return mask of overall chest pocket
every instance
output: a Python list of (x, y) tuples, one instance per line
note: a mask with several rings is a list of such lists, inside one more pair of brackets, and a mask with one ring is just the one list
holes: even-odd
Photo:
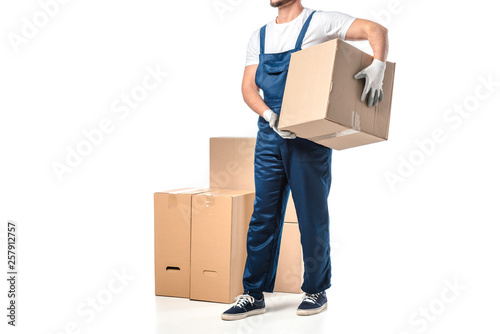
[(281, 61), (279, 62), (272, 62), (264, 63), (263, 65), (263, 69), (265, 73), (269, 74), (273, 74), (275, 75), (280, 74), (287, 71), (289, 67), (289, 62)]
[(290, 53), (286, 53), (278, 54), (268, 54), (262, 55), (261, 62), (262, 60), (263, 71), (268, 74), (280, 74), (287, 71), (289, 67), (290, 59)]

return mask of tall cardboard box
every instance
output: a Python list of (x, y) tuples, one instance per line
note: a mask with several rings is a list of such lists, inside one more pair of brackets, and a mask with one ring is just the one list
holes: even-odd
[[(256, 142), (256, 138), (240, 137), (215, 137), (210, 139), (210, 189), (234, 189), (255, 190), (254, 177), (254, 155)], [(285, 222), (298, 222), (293, 201), (290, 195), (285, 216)]]
[(294, 53), (291, 57), (280, 116), (279, 129), (292, 131), (299, 137), (305, 138), (331, 148), (339, 150), (387, 140), (388, 136), (395, 67), (395, 63), (387, 62), (383, 83), (383, 101), (372, 107), (368, 107), (366, 102), (361, 102), (361, 96), (365, 83), (364, 79), (354, 79), (355, 74), (371, 64), (374, 58), (353, 46), (339, 39), (335, 39)]
[(216, 189), (205, 193), (194, 195), (192, 205), (191, 258), (191, 275), (190, 298), (196, 300), (230, 303), (234, 302), (234, 298), (243, 292), (242, 278), (246, 259), (246, 239), (249, 223), (253, 210), (253, 204), (255, 196), (254, 192), (250, 190), (238, 190)]
[(154, 237), (155, 259), (155, 295), (179, 297), (189, 297), (190, 265), (191, 243), (191, 216), (192, 196), (205, 190), (189, 188), (180, 189), (162, 192), (158, 192), (154, 194)]
[(302, 293), (301, 286), (303, 282), (304, 268), (301, 243), (300, 242), (300, 231), (297, 223), (291, 223), (285, 222), (283, 227), (278, 265), (274, 289), (275, 292)]

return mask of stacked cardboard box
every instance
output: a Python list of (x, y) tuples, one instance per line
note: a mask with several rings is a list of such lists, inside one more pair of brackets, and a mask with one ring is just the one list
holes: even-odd
[[(256, 142), (255, 138), (216, 137), (215, 137), (210, 139), (210, 188), (218, 189), (223, 188), (255, 190), (254, 177), (254, 153)], [(294, 223), (298, 223), (292, 196), (289, 196), (285, 216), (285, 222)]]
[[(246, 258), (246, 239), (249, 223), (252, 215), (255, 196), (253, 161), (255, 146), (255, 138), (210, 138), (210, 189), (186, 188), (154, 193), (155, 225), (155, 294), (159, 296), (183, 297), (198, 300), (231, 303), (243, 290), (242, 281)], [(274, 291), (300, 293), (303, 273), (302, 250), (300, 244), (300, 235), (292, 197), (290, 196), (286, 212), (281, 241), (280, 255)]]
[(244, 264), (246, 259), (246, 234), (253, 209), (254, 192), (246, 190), (210, 189), (181, 189), (155, 193), (155, 295), (182, 297), (200, 300), (229, 303), (233, 302), (235, 297), (243, 292), (242, 281)]
[[(255, 138), (242, 138), (219, 137), (210, 139), (210, 188), (223, 188), (232, 187), (238, 189), (242, 189), (255, 190), (254, 177), (254, 155), (256, 140)], [(274, 291), (279, 292), (301, 293), (301, 287), (303, 280), (303, 267), (302, 250), (300, 242), (300, 234), (298, 225), (298, 221), (292, 197), (292, 194), (290, 194), (285, 215), (285, 222), (283, 228), (279, 258)]]
[[(254, 190), (253, 158), (255, 146), (255, 138), (210, 138), (210, 189), (186, 188), (154, 193), (155, 247), (155, 294), (161, 296), (183, 297), (198, 300), (231, 303), (235, 297), (243, 292), (242, 280), (246, 256), (246, 237), (252, 213), (255, 195)], [(300, 237), (293, 201), (290, 196), (285, 218), (281, 242), (280, 256), (276, 278), (275, 291), (301, 293), (303, 270)]]

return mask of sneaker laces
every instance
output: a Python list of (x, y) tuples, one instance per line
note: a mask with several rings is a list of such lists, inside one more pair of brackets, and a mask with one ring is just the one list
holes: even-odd
[(254, 304), (255, 298), (247, 294), (242, 294), (244, 295), (240, 295), (235, 298), (237, 300), (235, 306), (236, 307), (243, 308), (246, 304), (250, 303), (252, 305)]
[(305, 293), (305, 295), (303, 297), (303, 301), (309, 302), (312, 303), (316, 303), (321, 293), (317, 293), (313, 294)]

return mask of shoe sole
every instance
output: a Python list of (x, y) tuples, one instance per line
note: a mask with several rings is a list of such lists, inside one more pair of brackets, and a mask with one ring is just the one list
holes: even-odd
[(262, 314), (266, 312), (266, 309), (264, 308), (262, 309), (258, 309), (247, 312), (240, 314), (222, 314), (221, 317), (222, 320), (230, 320), (228, 321), (234, 320), (238, 320), (246, 318), (246, 317), (255, 315)]
[(318, 308), (306, 310), (297, 309), (296, 314), (300, 316), (307, 316), (317, 314), (321, 312), (326, 308), (327, 308), (327, 303), (325, 303), (325, 304)]

